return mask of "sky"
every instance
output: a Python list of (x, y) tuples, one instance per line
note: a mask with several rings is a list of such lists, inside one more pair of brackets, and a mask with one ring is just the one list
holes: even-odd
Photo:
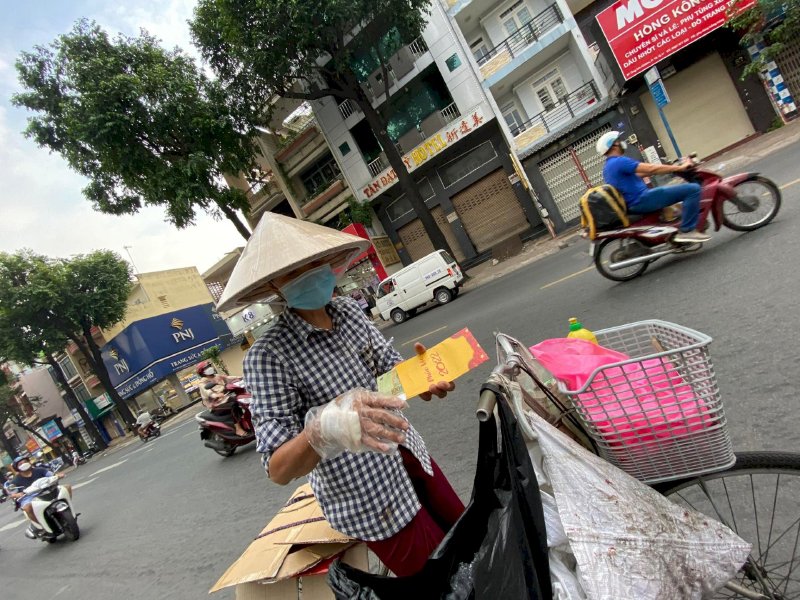
[(120, 217), (96, 213), (81, 192), (88, 181), (73, 172), (59, 155), (51, 154), (23, 136), (29, 112), (11, 105), (11, 94), (20, 90), (14, 65), (21, 51), (48, 44), (61, 34), (69, 31), (78, 19), (85, 17), (96, 21), (109, 32), (137, 35), (142, 28), (161, 39), (166, 47), (178, 46), (197, 56), (191, 45), (187, 22), (197, 0), (57, 0), (0, 0), (0, 120), (0, 251), (12, 252), (25, 247), (52, 257), (66, 257), (99, 249), (111, 249), (130, 262), (129, 253), (138, 273), (194, 266), (202, 273), (234, 248), (244, 245), (244, 240), (228, 220), (216, 221), (208, 215), (199, 215), (196, 225), (180, 231), (166, 222), (160, 208), (146, 208), (136, 215)]

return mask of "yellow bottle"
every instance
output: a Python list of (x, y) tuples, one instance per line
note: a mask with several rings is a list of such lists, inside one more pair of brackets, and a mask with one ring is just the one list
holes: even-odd
[(569, 318), (569, 332), (567, 336), (569, 338), (574, 338), (583, 339), (593, 343), (599, 345), (595, 335), (589, 330), (583, 327), (583, 325), (575, 317)]

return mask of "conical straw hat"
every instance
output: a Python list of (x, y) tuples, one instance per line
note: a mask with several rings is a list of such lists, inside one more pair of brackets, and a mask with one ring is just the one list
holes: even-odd
[(341, 274), (355, 257), (370, 246), (371, 241), (323, 226), (266, 211), (256, 227), (235, 267), (216, 308), (223, 311), (263, 300), (273, 294), (268, 285), (272, 280), (314, 260), (329, 258), (336, 274)]

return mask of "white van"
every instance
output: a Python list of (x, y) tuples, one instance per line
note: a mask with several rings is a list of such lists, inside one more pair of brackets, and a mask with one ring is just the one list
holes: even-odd
[(440, 304), (446, 304), (456, 296), (464, 277), (456, 261), (445, 250), (438, 250), (405, 267), (380, 283), (377, 296), (377, 309), (383, 319), (401, 323), (414, 314), (418, 308), (434, 300)]

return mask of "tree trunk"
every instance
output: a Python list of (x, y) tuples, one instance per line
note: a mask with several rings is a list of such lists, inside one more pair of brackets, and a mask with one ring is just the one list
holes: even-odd
[(221, 211), (234, 225), (239, 233), (243, 236), (245, 240), (249, 240), (251, 233), (249, 230), (236, 213), (236, 211), (225, 205), (218, 205)]
[(53, 370), (56, 378), (64, 391), (64, 399), (69, 409), (75, 409), (84, 423), (84, 427), (92, 439), (95, 445), (101, 450), (106, 449), (107, 445), (96, 425), (87, 412), (84, 405), (76, 396), (54, 357), (50, 354), (46, 353), (47, 361)]
[(17, 457), (17, 452), (10, 440), (6, 437), (5, 432), (3, 428), (4, 423), (0, 423), (0, 445), (9, 455), (13, 459)]
[[(366, 120), (375, 135), (398, 179), (398, 183), (422, 224), (435, 249), (444, 249), (452, 256), (454, 254), (442, 232), (418, 191), (417, 185), (410, 174), (400, 153), (386, 131), (386, 123), (384, 118), (372, 105), (355, 78), (351, 73), (345, 73), (347, 87), (355, 91), (357, 97), (356, 102), (364, 114)], [(389, 102), (388, 96), (385, 101)]]
[(28, 432), (41, 442), (41, 447), (50, 447), (57, 456), (64, 458), (63, 453), (58, 446), (41, 435), (34, 429), (24, 424), (21, 418), (17, 419), (13, 419), (16, 425)]
[(131, 430), (135, 422), (135, 418), (127, 404), (121, 397), (112, 384), (107, 370), (101, 356), (100, 350), (93, 338), (90, 327), (84, 329), (83, 336), (70, 335), (70, 339), (75, 342), (88, 361), (94, 372), (100, 380), (104, 388), (109, 395), (129, 429)]

